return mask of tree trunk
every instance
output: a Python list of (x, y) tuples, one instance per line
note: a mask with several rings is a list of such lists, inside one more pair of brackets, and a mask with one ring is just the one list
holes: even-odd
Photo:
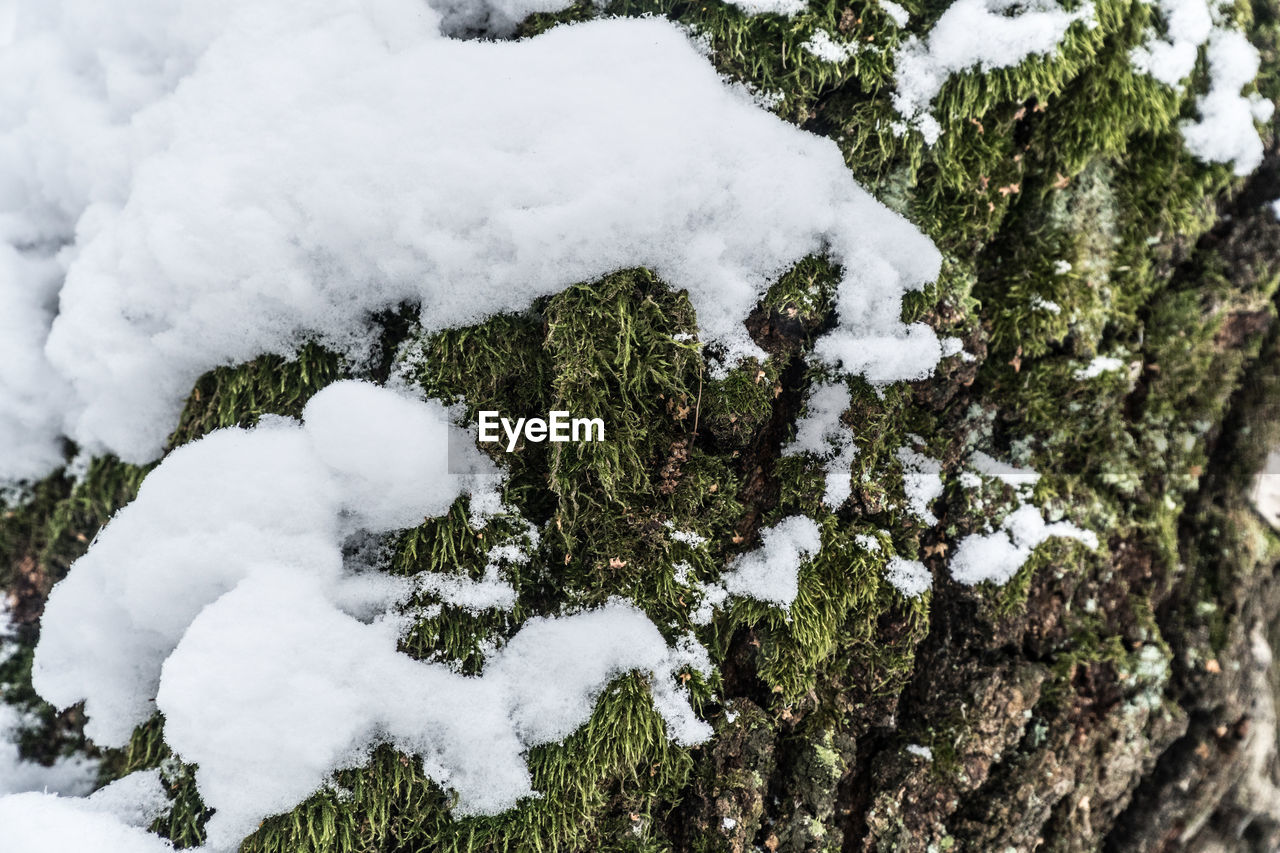
[[(824, 505), (821, 461), (783, 452), (822, 372), (812, 356), (813, 339), (832, 322), (835, 270), (813, 257), (784, 275), (747, 324), (770, 357), (715, 379), (703, 352), (672, 337), (697, 330), (689, 301), (644, 270), (627, 270), (540, 301), (529, 312), (426, 338), (407, 370), (431, 395), (522, 415), (558, 409), (604, 415), (610, 430), (604, 448), (534, 446), (512, 456), (508, 497), (545, 532), (516, 612), (495, 616), (445, 610), (413, 632), (403, 651), (479, 669), (486, 638), (508, 637), (525, 617), (626, 596), (675, 634), (691, 630), (710, 650), (716, 673), (689, 685), (715, 738), (690, 749), (666, 741), (638, 677), (629, 677), (578, 734), (530, 755), (538, 798), (498, 817), (458, 817), (416, 758), (379, 749), (366, 767), (337, 774), (344, 796), (325, 790), (246, 840), (244, 851), (344, 850), (925, 851), (1271, 851), (1280, 847), (1277, 731), (1280, 539), (1248, 500), (1254, 477), (1280, 439), (1280, 224), (1267, 205), (1280, 195), (1280, 154), (1269, 129), (1265, 163), (1243, 180), (1186, 152), (1178, 129), (1207, 85), (1203, 66), (1181, 94), (1134, 72), (1129, 58), (1153, 16), (1142, 3), (1098, 0), (1098, 27), (1069, 36), (1059, 54), (953, 78), (934, 105), (944, 130), (937, 144), (892, 132), (890, 55), (871, 54), (840, 67), (817, 61), (800, 47), (817, 25), (863, 45), (898, 39), (878, 4), (824, 7), (792, 27), (713, 6), (622, 0), (618, 13), (658, 12), (701, 28), (723, 73), (779, 96), (777, 113), (838, 143), (859, 182), (926, 232), (945, 254), (942, 276), (903, 311), (964, 343), (929, 379), (879, 388), (853, 378), (844, 423), (856, 438), (851, 497), (833, 510)], [(77, 483), (59, 473), (0, 518), (0, 568), (25, 651), (0, 664), (4, 698), (43, 715), (21, 746), (36, 761), (84, 747), (77, 710), (56, 715), (29, 691), (29, 669), (43, 598), (114, 510), (131, 500), (146, 471), (104, 457)], [(292, 361), (269, 358), (207, 374), (193, 392), (171, 447), (270, 412), (294, 417), (315, 390), (357, 369), (314, 346)], [(776, 522), (800, 513), (820, 521), (824, 549), (801, 571), (799, 596), (789, 611), (747, 599), (729, 603), (704, 627), (690, 621), (700, 591)], [(1050, 539), (1005, 584), (956, 582), (951, 562), (964, 539), (993, 529), (1023, 501), (1098, 535), (1099, 548)], [(176, 806), (155, 828), (184, 846), (198, 843), (206, 816), (189, 768), (169, 759), (160, 717), (138, 731), (129, 750), (103, 752), (103, 781), (162, 763)], [(400, 537), (390, 571), (480, 572), (486, 545), (460, 509)], [(1260, 91), (1275, 100), (1278, 5), (1262, 0), (1235, 12), (1265, 59)], [(912, 509), (902, 448), (940, 461), (945, 490), (924, 515)], [(906, 597), (887, 578), (891, 557), (921, 560), (933, 578), (930, 592)], [(385, 381), (398, 347), (416, 334), (409, 310), (383, 319), (385, 359), (368, 374)], [(974, 472), (975, 450), (1040, 473), (1031, 489)], [(526, 22), (524, 34), (597, 13), (590, 5)], [(909, 29), (923, 34), (944, 9), (918, 2)], [(672, 542), (665, 522), (708, 539), (705, 549)], [(1120, 358), (1119, 368), (1087, 375), (1095, 356)], [(684, 561), (698, 583), (672, 581)]]

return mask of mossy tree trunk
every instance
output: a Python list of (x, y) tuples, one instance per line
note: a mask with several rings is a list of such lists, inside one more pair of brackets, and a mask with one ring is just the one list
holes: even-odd
[[(546, 532), (532, 567), (513, 578), (521, 603), (508, 614), (445, 612), (418, 625), (403, 648), (479, 670), (487, 640), (509, 636), (526, 617), (625, 595), (674, 632), (692, 630), (711, 649), (717, 675), (690, 684), (716, 739), (693, 750), (669, 744), (638, 677), (603, 698), (590, 724), (564, 744), (535, 750), (529, 762), (542, 797), (498, 818), (456, 818), (415, 759), (380, 750), (367, 768), (338, 774), (344, 797), (324, 791), (247, 840), (245, 850), (757, 850), (784, 851), (1275, 850), (1280, 844), (1276, 642), (1280, 641), (1280, 542), (1245, 497), (1267, 449), (1280, 443), (1280, 225), (1265, 204), (1280, 195), (1280, 155), (1270, 132), (1265, 164), (1243, 181), (1184, 152), (1177, 127), (1205, 86), (1203, 68), (1181, 95), (1135, 73), (1129, 60), (1153, 14), (1140, 2), (1099, 0), (1097, 28), (1072, 32), (1059, 55), (953, 80), (935, 105), (945, 130), (937, 146), (892, 134), (890, 47), (901, 37), (877, 6), (829, 4), (792, 20), (744, 17), (728, 7), (623, 0), (614, 12), (668, 14), (707, 33), (722, 71), (780, 96), (777, 112), (838, 142), (859, 181), (926, 231), (947, 257), (938, 283), (909, 301), (905, 314), (962, 339), (967, 355), (945, 359), (932, 379), (877, 389), (855, 379), (846, 420), (857, 440), (852, 497), (834, 512), (822, 506), (822, 468), (782, 452), (818, 371), (809, 355), (814, 337), (830, 322), (834, 271), (820, 258), (807, 259), (780, 280), (747, 324), (770, 358), (712, 379), (687, 300), (645, 270), (628, 270), (542, 300), (527, 312), (425, 339), (395, 366), (390, 355), (415, 336), (412, 307), (381, 319), (388, 357), (368, 371), (377, 380), (398, 369), (434, 395), (525, 416), (560, 408), (607, 417), (610, 440), (600, 447), (531, 447), (511, 456), (507, 500)], [(100, 458), (78, 484), (56, 475), (0, 519), (0, 570), (30, 651), (43, 597), (114, 510), (133, 496), (146, 471)], [(1037, 469), (1036, 505), (1099, 533), (1099, 550), (1049, 542), (1005, 586), (963, 586), (950, 579), (949, 554), (966, 534), (987, 529), (1016, 504), (1015, 489), (995, 480), (967, 489), (957, 478), (975, 449)], [(270, 413), (296, 415), (312, 392), (356, 369), (314, 346), (291, 362), (270, 358), (208, 374), (194, 390), (172, 445)], [(758, 539), (760, 529), (797, 512), (817, 518), (825, 540), (790, 613), (741, 600), (701, 628), (689, 619), (699, 587)], [(482, 571), (487, 545), (460, 508), (399, 537), (390, 571)], [(125, 750), (105, 754), (104, 779), (163, 763), (178, 806), (157, 828), (186, 846), (199, 840), (204, 816), (189, 770), (167, 759), (158, 717)], [(907, 445), (942, 461), (948, 485), (928, 525), (908, 510), (897, 449)], [(1264, 55), (1263, 95), (1277, 96), (1277, 4), (1259, 2), (1232, 12)], [(40, 708), (45, 723), (23, 746), (37, 760), (79, 744), (77, 713)], [(800, 46), (816, 27), (882, 48), (837, 67), (806, 56)], [(934, 576), (930, 594), (905, 599), (883, 577), (891, 554), (922, 559)], [(6, 699), (36, 708), (24, 653), (0, 666)], [(1126, 368), (1086, 380), (1075, 376), (1098, 353), (1123, 358)], [(598, 12), (590, 5), (527, 23), (525, 33)], [(923, 33), (946, 5), (919, 3), (911, 29)], [(672, 542), (666, 521), (706, 538), (705, 547)], [(854, 544), (874, 536), (879, 552)]]

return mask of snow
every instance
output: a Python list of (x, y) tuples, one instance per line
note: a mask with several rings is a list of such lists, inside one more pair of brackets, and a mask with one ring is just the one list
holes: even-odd
[(1045, 299), (1038, 295), (1033, 295), (1029, 301), (1032, 309), (1042, 310), (1054, 315), (1059, 315), (1062, 310), (1061, 305), (1054, 301)]
[(1032, 505), (1022, 504), (1007, 517), (999, 530), (988, 534), (971, 534), (960, 541), (950, 562), (950, 573), (957, 582), (971, 586), (984, 581), (1004, 584), (1014, 576), (1039, 544), (1056, 537), (1076, 540), (1095, 550), (1098, 546), (1097, 535), (1067, 522), (1046, 523), (1038, 509)]
[(750, 15), (773, 14), (790, 17), (798, 14), (807, 8), (807, 0), (726, 0), (729, 4)]
[(941, 354), (943, 358), (947, 358), (963, 353), (963, 341), (957, 337), (946, 337), (940, 340), (941, 348)]
[(1210, 76), (1210, 90), (1196, 102), (1200, 119), (1194, 122), (1184, 121), (1181, 126), (1185, 145), (1192, 154), (1203, 161), (1233, 164), (1233, 172), (1239, 176), (1249, 175), (1262, 163), (1263, 144), (1254, 123), (1269, 121), (1275, 106), (1256, 92), (1244, 97), (1241, 90), (1253, 81), (1258, 73), (1260, 60), (1258, 52), (1241, 32), (1231, 29), (1215, 28), (1209, 38), (1207, 51)]
[(1194, 71), (1200, 47), (1206, 45), (1210, 80), (1209, 91), (1197, 99), (1198, 121), (1182, 121), (1181, 128), (1187, 150), (1205, 162), (1232, 163), (1235, 175), (1242, 176), (1252, 173), (1263, 160), (1263, 143), (1254, 122), (1269, 122), (1275, 106), (1255, 92), (1244, 96), (1241, 90), (1256, 79), (1260, 63), (1259, 54), (1241, 31), (1225, 26), (1214, 26), (1213, 10), (1205, 0), (1160, 0), (1159, 5), (1166, 31), (1162, 38), (1150, 33), (1146, 43), (1131, 51), (1131, 59), (1136, 69), (1181, 92), (1182, 82)]
[[(17, 743), (22, 731), (30, 725), (27, 716), (16, 707), (6, 704), (0, 698), (0, 796), (31, 791), (40, 791), (72, 796), (85, 795), (95, 787), (99, 762), (84, 755), (61, 757), (48, 766), (23, 759)], [(7, 604), (0, 598), (0, 665), (11, 658), (17, 651), (15, 632), (11, 622)]]
[(810, 390), (803, 415), (798, 419), (795, 440), (783, 448), (783, 455), (812, 454), (824, 460), (825, 478), (824, 502), (829, 508), (836, 509), (853, 494), (850, 476), (854, 458), (858, 452), (852, 431), (840, 420), (850, 405), (851, 399), (847, 385), (842, 381), (816, 383)]
[[(458, 495), (498, 475), (474, 449), (470, 470), (451, 471), (447, 451), (451, 426), (441, 404), (405, 399), (394, 392), (358, 382), (340, 382), (321, 391), (305, 406), (303, 423), (272, 417), (254, 430), (224, 429), (176, 450), (146, 478), (135, 501), (115, 516), (49, 597), (35, 658), (33, 681), (42, 697), (61, 708), (86, 700), (87, 734), (100, 745), (124, 746), (134, 727), (152, 715), (162, 665), (199, 612), (253, 574), (291, 566), (305, 568), (317, 584), (362, 605), (407, 597), (412, 588), (377, 572), (363, 579), (343, 577), (342, 542), (360, 530), (383, 532), (443, 513)], [(455, 452), (455, 468), (468, 460)]]
[(913, 35), (898, 48), (895, 58), (896, 91), (893, 105), (903, 118), (922, 133), (927, 143), (935, 143), (940, 133), (938, 122), (929, 113), (931, 103), (951, 75), (969, 69), (983, 71), (1014, 66), (1033, 55), (1047, 55), (1055, 51), (1071, 24), (1080, 20), (1094, 27), (1094, 9), (1090, 2), (1073, 11), (1067, 11), (1051, 0), (956, 0), (945, 10), (923, 41)]
[(198, 764), (196, 778), (203, 800), (217, 811), (207, 826), (212, 849), (231, 849), (267, 815), (286, 811), (321, 787), (335, 769), (363, 764), (372, 745), (383, 740), (406, 752), (421, 755), (427, 775), (458, 793), (457, 810), (464, 814), (494, 814), (534, 793), (523, 755), (533, 746), (563, 739), (588, 720), (599, 696), (613, 678), (633, 669), (650, 675), (655, 705), (668, 724), (668, 735), (684, 744), (708, 738), (711, 730), (695, 717), (676, 685), (674, 669), (682, 663), (647, 617), (629, 605), (615, 603), (594, 611), (553, 619), (532, 619), (486, 664), (482, 677), (465, 677), (440, 664), (418, 662), (396, 651), (396, 626), (387, 622), (363, 623), (337, 610), (304, 572), (279, 572), (254, 576), (200, 613), (167, 663), (157, 702), (166, 714), (166, 739), (184, 760)]
[(938, 520), (930, 509), (930, 505), (943, 494), (944, 486), (941, 476), (941, 463), (907, 447), (901, 447), (896, 454), (902, 466), (904, 491), (912, 514), (928, 525), (935, 525)]
[(924, 759), (927, 761), (932, 761), (933, 755), (931, 748), (922, 745), (914, 744), (909, 744), (906, 748), (906, 752), (910, 754)]
[(24, 716), (12, 706), (0, 703), (0, 796), (31, 791), (44, 791), (70, 796), (79, 796), (87, 793), (95, 787), (99, 762), (86, 756), (59, 757), (50, 767), (20, 757), (17, 738), (26, 726)]
[(793, 603), (798, 593), (800, 568), (805, 561), (818, 553), (821, 548), (821, 532), (816, 522), (806, 516), (790, 516), (772, 527), (761, 531), (762, 544), (757, 548), (736, 557), (729, 565), (729, 572), (722, 578), (723, 588), (729, 593), (771, 603), (785, 609)]
[(894, 557), (887, 564), (885, 574), (886, 579), (905, 597), (911, 598), (920, 596), (932, 587), (932, 575), (924, 564), (918, 561), (905, 559), (900, 557)]
[[(818, 342), (819, 356), (829, 365), (880, 382), (924, 377), (939, 360), (939, 343), (927, 325), (901, 323), (901, 296), (936, 277), (941, 259), (929, 240), (855, 184), (835, 143), (778, 120), (721, 78), (684, 32), (664, 20), (605, 20), (563, 27), (521, 42), (459, 41), (441, 36), (439, 14), (413, 0), (197, 3), (124, 0), (20, 0), (13, 37), (0, 62), (0, 256), (0, 479), (37, 477), (59, 464), (63, 434), (94, 454), (109, 450), (134, 463), (156, 458), (195, 379), (210, 368), (273, 353), (292, 355), (303, 339), (314, 339), (360, 363), (370, 354), (370, 314), (405, 303), (420, 305), (424, 331), (474, 323), (619, 268), (644, 265), (689, 294), (700, 319), (699, 338), (723, 353), (723, 366), (759, 352), (742, 323), (772, 280), (798, 259), (824, 249), (847, 272), (836, 296), (840, 324)], [(534, 7), (494, 5), (482, 12), (491, 29)]]
[[(42, 696), (61, 707), (86, 700), (87, 733), (102, 745), (120, 745), (155, 709), (164, 713), (166, 741), (184, 761), (199, 765), (196, 777), (203, 801), (216, 811), (208, 826), (210, 848), (229, 851), (266, 816), (288, 810), (322, 786), (335, 769), (358, 765), (380, 741), (422, 756), (427, 775), (457, 792), (463, 813), (494, 813), (533, 793), (523, 756), (530, 747), (562, 739), (587, 720), (600, 693), (615, 676), (635, 670), (651, 675), (652, 696), (673, 740), (692, 744), (708, 737), (711, 729), (695, 716), (674, 678), (679, 667), (708, 667), (705, 651), (685, 642), (673, 650), (643, 613), (623, 602), (560, 618), (532, 619), (488, 661), (480, 678), (461, 676), (443, 665), (416, 661), (396, 650), (404, 624), (395, 609), (413, 591), (413, 583), (381, 574), (344, 571), (341, 544), (357, 530), (384, 531), (445, 512), (458, 495), (496, 475), (478, 453), (460, 471), (456, 446), (450, 464), (450, 426), (445, 408), (360, 382), (341, 382), (320, 391), (304, 409), (302, 423), (274, 417), (253, 430), (225, 429), (177, 450), (146, 478), (136, 500), (116, 516), (50, 596), (35, 663), (35, 684)], [(431, 575), (414, 579), (421, 588), (462, 594), (469, 606), (510, 606), (507, 585)]]
[(861, 48), (855, 43), (838, 42), (828, 31), (819, 29), (815, 31), (811, 38), (802, 45), (804, 50), (822, 61), (835, 64), (843, 63), (853, 56)]
[(880, 0), (880, 6), (885, 12), (895, 23), (899, 27), (906, 27), (910, 19), (910, 14), (905, 8), (892, 0)]
[(517, 594), (511, 584), (499, 578), (496, 566), (491, 566), (479, 581), (457, 575), (425, 574), (416, 577), (414, 584), (418, 594), (428, 593), (442, 602), (475, 613), (490, 610), (510, 611), (516, 606)]
[[(532, 14), (559, 12), (573, 5), (574, 0), (428, 0), (429, 6), (441, 15), (441, 30), (448, 34), (461, 37), (475, 34), (504, 37), (513, 35), (519, 23)], [(417, 29), (415, 18), (421, 13), (409, 5), (398, 3), (390, 3), (384, 1), (370, 4), (374, 17), (381, 13), (388, 16), (388, 25), (393, 26), (397, 18), (412, 29)]]
[(1251, 501), (1258, 512), (1273, 528), (1280, 529), (1280, 450), (1274, 450), (1269, 453), (1262, 469), (1255, 478), (1250, 495)]
[(1096, 378), (1105, 373), (1124, 369), (1126, 365), (1124, 361), (1118, 358), (1105, 356), (1095, 356), (1088, 365), (1074, 371), (1073, 376), (1076, 380), (1084, 381)]
[(1197, 58), (1199, 47), (1209, 39), (1213, 23), (1209, 7), (1205, 0), (1160, 0), (1158, 7), (1165, 23), (1166, 34), (1162, 39), (1151, 33), (1146, 43), (1131, 52), (1131, 60), (1137, 69), (1172, 87), (1180, 87), (1181, 82), (1193, 72)]
[(664, 526), (668, 529), (670, 538), (674, 541), (682, 543), (692, 548), (696, 548), (706, 543), (707, 539), (693, 531), (679, 530), (673, 521), (668, 520), (664, 522)]
[(982, 475), (999, 480), (1014, 487), (1033, 486), (1038, 482), (1040, 475), (1032, 468), (1020, 468), (1001, 461), (982, 451), (974, 451), (970, 458), (969, 466)]
[(26, 793), (0, 797), (0, 825), (3, 829), (4, 853), (48, 853), (52, 851), (77, 851), (81, 853), (170, 853), (174, 849), (169, 842), (145, 831), (145, 827), (167, 810), (168, 804), (156, 773), (143, 771), (123, 778), (87, 798), (61, 797), (51, 793)]

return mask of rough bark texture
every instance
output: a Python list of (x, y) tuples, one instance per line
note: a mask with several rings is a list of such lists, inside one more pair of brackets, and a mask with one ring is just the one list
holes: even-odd
[[(937, 146), (891, 132), (892, 48), (903, 36), (875, 4), (828, 4), (793, 19), (747, 18), (726, 6), (619, 2), (616, 13), (658, 12), (699, 27), (724, 73), (777, 96), (778, 114), (837, 141), (859, 181), (930, 234), (948, 258), (938, 284), (908, 303), (905, 314), (962, 339), (971, 358), (946, 358), (933, 379), (879, 390), (854, 379), (848, 422), (858, 441), (853, 497), (834, 513), (821, 505), (821, 465), (781, 453), (817, 372), (807, 352), (831, 317), (832, 269), (815, 257), (783, 276), (748, 324), (771, 358), (712, 380), (699, 347), (672, 338), (695, 327), (687, 300), (641, 269), (572, 288), (518, 315), (424, 339), (398, 367), (435, 395), (524, 416), (561, 408), (608, 418), (606, 447), (525, 448), (514, 456), (507, 498), (546, 532), (533, 569), (514, 579), (522, 602), (512, 613), (479, 617), (448, 610), (418, 625), (404, 651), (479, 666), (485, 638), (509, 636), (527, 616), (627, 596), (674, 635), (693, 629), (712, 652), (718, 675), (690, 684), (716, 739), (692, 751), (667, 743), (639, 678), (624, 679), (581, 733), (530, 756), (541, 798), (498, 818), (456, 818), (414, 758), (379, 751), (366, 769), (338, 774), (345, 797), (327, 791), (262, 827), (244, 850), (1105, 851), (1270, 851), (1280, 847), (1277, 729), (1280, 540), (1249, 506), (1245, 492), (1267, 449), (1280, 441), (1280, 326), (1276, 325), (1280, 224), (1264, 204), (1280, 195), (1280, 157), (1269, 129), (1267, 162), (1245, 181), (1187, 155), (1177, 129), (1207, 85), (1203, 66), (1181, 94), (1134, 73), (1127, 56), (1156, 19), (1143, 3), (1100, 0), (1097, 29), (1074, 28), (1059, 53), (1011, 69), (955, 77), (935, 105), (945, 131)], [(40, 707), (26, 682), (42, 599), (103, 522), (134, 493), (146, 471), (101, 458), (78, 484), (60, 475), (35, 485), (0, 518), (0, 571), (28, 650), (0, 666), (3, 695), (44, 715), (22, 745), (37, 760), (80, 745), (76, 713)], [(1101, 549), (1050, 541), (1004, 587), (958, 585), (948, 574), (949, 553), (966, 533), (989, 529), (1018, 503), (1014, 489), (993, 479), (967, 489), (957, 479), (974, 449), (1038, 470), (1035, 504), (1099, 533)], [(210, 373), (196, 386), (172, 445), (271, 412), (295, 416), (311, 392), (357, 369), (309, 347), (292, 363), (273, 358)], [(703, 629), (689, 621), (700, 588), (780, 517), (808, 513), (823, 526), (824, 552), (804, 573), (792, 612), (740, 601)], [(104, 780), (160, 764), (179, 804), (157, 828), (185, 846), (199, 841), (204, 814), (188, 769), (168, 757), (160, 718), (139, 730), (131, 749), (105, 755)], [(460, 510), (401, 536), (390, 571), (481, 572), (485, 543)], [(942, 461), (948, 486), (928, 525), (908, 511), (896, 450), (907, 445)], [(1263, 53), (1262, 94), (1275, 99), (1277, 6), (1270, 0), (1230, 11)], [(882, 576), (892, 554), (924, 559), (935, 585), (922, 599), (904, 599)], [(816, 61), (799, 47), (817, 27), (871, 47), (842, 67)], [(387, 358), (372, 373), (385, 379), (397, 346), (417, 336), (408, 312), (384, 319)], [(1074, 374), (1099, 352), (1123, 358), (1127, 368), (1084, 381)], [(910, 31), (923, 34), (946, 4), (915, 3)], [(526, 24), (526, 33), (599, 12), (589, 5)], [(698, 549), (670, 541), (665, 521), (708, 538)], [(880, 552), (855, 545), (856, 535), (876, 536)]]

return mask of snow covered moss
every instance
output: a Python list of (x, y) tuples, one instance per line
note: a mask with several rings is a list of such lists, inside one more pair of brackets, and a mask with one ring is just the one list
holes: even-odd
[[(1185, 153), (1178, 125), (1205, 81), (1192, 77), (1184, 96), (1132, 68), (1132, 51), (1148, 39), (1148, 4), (1100, 0), (1096, 29), (1070, 28), (1053, 58), (948, 80), (933, 105), (945, 132), (935, 146), (892, 134), (893, 52), (907, 34), (924, 38), (941, 11), (913, 7), (904, 33), (878, 3), (804, 9), (791, 19), (746, 16), (726, 4), (644, 4), (644, 11), (675, 12), (707, 38), (717, 68), (776, 98), (775, 112), (835, 139), (857, 180), (918, 223), (949, 256), (938, 284), (906, 299), (902, 318), (960, 337), (976, 362), (949, 359), (939, 379), (907, 389), (850, 382), (842, 420), (858, 447), (838, 509), (823, 501), (828, 470), (801, 455), (774, 460), (818, 370), (800, 363), (832, 309), (831, 297), (809, 292), (812, 257), (766, 295), (751, 332), (772, 359), (715, 380), (700, 349), (692, 303), (644, 270), (630, 270), (533, 300), (526, 309), (426, 337), (412, 328), (413, 310), (380, 316), (375, 334), (388, 345), (369, 367), (308, 347), (295, 362), (269, 357), (203, 375), (170, 443), (180, 446), (216, 427), (251, 424), (265, 411), (296, 417), (315, 390), (355, 370), (385, 376), (393, 349), (408, 338), (403, 366), (435, 396), (517, 412), (545, 412), (558, 398), (617, 411), (626, 445), (553, 457), (546, 446), (513, 457), (504, 499), (519, 512), (474, 530), (463, 503), (390, 541), (392, 574), (437, 573), (482, 580), (492, 546), (519, 538), (527, 518), (541, 534), (529, 563), (503, 567), (518, 599), (514, 609), (473, 612), (426, 594), (412, 602), (413, 624), (402, 646), (412, 657), (472, 675), (530, 618), (603, 606), (614, 595), (634, 600), (670, 643), (693, 629), (718, 665), (732, 655), (768, 690), (755, 719), (768, 751), (830, 754), (827, 720), (866, 724), (872, 712), (849, 704), (850, 697), (896, 697), (911, 676), (914, 653), (940, 597), (977, 595), (950, 583), (945, 561), (1009, 496), (998, 479), (974, 492), (956, 490), (950, 476), (978, 451), (1041, 472), (1036, 498), (1118, 541), (1138, 542), (1175, 561), (1170, 534), (1178, 513), (1164, 505), (1195, 485), (1205, 439), (1243, 358), (1223, 342), (1272, 295), (1271, 273), (1220, 269), (1209, 255), (1192, 258), (1193, 275), (1170, 287), (1169, 271), (1211, 221), (1215, 194), (1231, 179), (1230, 168), (1204, 166)], [(720, 841), (722, 821), (706, 831), (677, 811), (683, 835), (675, 842), (663, 820), (702, 777), (748, 789), (742, 766), (718, 772), (709, 750), (693, 751), (671, 741), (643, 678), (629, 674), (601, 694), (587, 723), (562, 743), (534, 747), (527, 756), (531, 786), (544, 794), (500, 816), (458, 817), (429, 767), (385, 744), (288, 814), (268, 819), (244, 847), (251, 852), (431, 845), (444, 850), (504, 849), (536, 839), (549, 849), (608, 849)], [(140, 469), (100, 458), (79, 487), (57, 478), (36, 485), (33, 500), (0, 522), (0, 550), (10, 579), (30, 556), (50, 584), (138, 484)], [(766, 603), (738, 601), (701, 627), (693, 622), (698, 585), (717, 581), (734, 555), (754, 548), (758, 531), (794, 514), (814, 518), (825, 546), (806, 568), (788, 619)], [(912, 431), (926, 438), (928, 456), (942, 461), (948, 488), (932, 508), (942, 524), (923, 539), (918, 521), (900, 505), (896, 453)], [(1035, 582), (1108, 559), (1079, 548), (1044, 548), (999, 592), (1018, 608)], [(192, 773), (167, 760), (178, 799), (157, 828), (186, 845), (200, 841), (206, 817)], [(162, 718), (154, 717), (105, 765), (110, 776), (166, 761)], [(920, 562), (935, 570), (942, 590), (908, 601), (893, 587), (895, 560)], [(842, 65), (821, 62), (802, 49), (819, 29), (866, 47)], [(696, 708), (728, 731), (714, 704), (722, 675), (685, 671)], [(1072, 371), (1122, 348), (1141, 366), (1137, 378), (1117, 370), (1080, 383)], [(797, 811), (794, 837), (839, 837), (840, 818)], [(582, 4), (525, 24), (522, 33), (598, 14)], [(736, 814), (737, 830), (753, 837), (762, 818)], [(1059, 315), (1034, 309), (1033, 295), (1060, 305)], [(705, 540), (674, 540), (666, 521)], [(765, 804), (780, 834), (790, 817)], [(818, 291), (833, 291), (836, 274), (823, 273)], [(613, 11), (642, 12), (641, 4), (616, 4)], [(1095, 658), (1115, 645), (1100, 635)]]
[[(410, 2), (387, 2), (373, 15), (348, 0), (333, 0), (310, 19), (270, 4), (228, 8), (225, 23), (173, 14), (172, 28), (202, 24), (186, 67), (159, 74), (136, 103), (97, 102), (76, 77), (115, 70), (106, 58), (76, 65), (84, 45), (72, 36), (51, 53), (39, 52), (47, 23), (20, 16), (7, 72), (65, 81), (15, 99), (26, 120), (8, 131), (19, 159), (40, 124), (87, 116), (82, 132), (44, 151), (48, 171), (70, 177), (43, 181), (15, 163), (16, 203), (8, 242), (23, 273), (4, 277), (14, 298), (59, 306), (21, 322), (26, 334), (45, 328), (8, 362), (34, 365), (6, 379), (4, 419), (18, 418), (6, 458), (49, 461), (59, 428), (85, 448), (144, 463), (157, 456), (190, 385), (209, 368), (269, 353), (287, 356), (310, 337), (358, 362), (370, 358), (370, 316), (412, 302), (426, 331), (473, 323), (621, 267), (644, 264), (690, 296), (702, 335), (728, 366), (762, 353), (742, 324), (773, 278), (813, 251), (826, 250), (845, 267), (837, 305), (844, 322), (827, 334), (826, 358), (846, 371), (884, 380), (920, 377), (937, 361), (937, 343), (927, 326), (904, 326), (892, 306), (935, 275), (938, 259), (928, 240), (873, 200), (850, 178), (831, 142), (781, 123), (724, 85), (682, 32), (660, 21), (597, 21), (514, 43), (461, 43), (440, 36), (436, 17)], [(117, 21), (112, 39), (164, 41), (166, 22)], [(75, 239), (61, 285), (51, 289), (48, 251), (36, 247)], [(314, 63), (318, 43), (343, 42), (342, 62)], [(308, 70), (265, 89), (251, 84), (282, 67)], [(21, 211), (63, 205), (57, 216), (26, 222)], [(99, 163), (93, 179), (81, 179), (72, 164), (84, 158)], [(603, 56), (622, 57), (606, 80), (598, 80)], [(170, 236), (159, 244), (142, 238), (161, 221)], [(508, 83), (515, 68), (532, 87), (515, 90)], [(446, 87), (422, 84), (438, 78), (466, 82)], [(483, 114), (460, 107), (488, 102)]]
[[(232, 849), (266, 817), (291, 808), (322, 785), (333, 771), (362, 761), (376, 738), (423, 757), (428, 775), (458, 791), (462, 812), (503, 812), (532, 791), (522, 755), (532, 746), (563, 739), (589, 718), (594, 701), (614, 677), (634, 668), (653, 674), (654, 703), (678, 742), (695, 742), (709, 733), (673, 686), (677, 666), (701, 665), (672, 651), (646, 616), (631, 607), (615, 603), (577, 616), (527, 622), (474, 678), (439, 665), (416, 662), (395, 650), (403, 625), (393, 608), (408, 597), (405, 584), (384, 573), (343, 571), (342, 541), (356, 531), (385, 532), (446, 511), (461, 490), (491, 489), (494, 473), (480, 460), (449, 452), (451, 428), (439, 404), (422, 404), (361, 382), (328, 386), (306, 404), (303, 425), (274, 418), (251, 432), (225, 429), (177, 450), (144, 481), (137, 500), (120, 513), (49, 597), (33, 679), (43, 697), (63, 707), (85, 700), (88, 734), (102, 746), (123, 746), (157, 708), (165, 717), (165, 741), (186, 761), (200, 765), (195, 777), (203, 802), (214, 809), (207, 840), (216, 849)], [(311, 707), (307, 727), (296, 724), (297, 702)], [(245, 785), (246, 763), (260, 766)]]

